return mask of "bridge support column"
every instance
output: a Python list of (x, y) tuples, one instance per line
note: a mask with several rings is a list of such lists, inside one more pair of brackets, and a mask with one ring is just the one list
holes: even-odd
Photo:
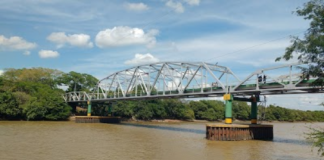
[(251, 120), (251, 124), (257, 124), (257, 114), (258, 112), (257, 101), (256, 97), (252, 97), (251, 100), (252, 98), (251, 105), (251, 118), (250, 116)]
[(113, 116), (112, 113), (112, 108), (113, 106), (111, 102), (108, 106), (108, 116)]
[(225, 123), (228, 124), (232, 124), (232, 106), (233, 96), (230, 94), (225, 94), (224, 96), (225, 104), (226, 102), (225, 109)]
[(91, 101), (87, 101), (88, 106), (87, 115), (87, 116), (91, 116)]

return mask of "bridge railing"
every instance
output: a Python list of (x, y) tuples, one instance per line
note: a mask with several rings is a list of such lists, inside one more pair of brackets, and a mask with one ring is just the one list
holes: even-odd
[(306, 64), (296, 63), (294, 64), (290, 64), (258, 70), (249, 75), (248, 77), (239, 83), (239, 84), (232, 88), (231, 92), (242, 92), (250, 90), (262, 92), (271, 91), (278, 91), (283, 92), (290, 91), (316, 90), (320, 87), (313, 86), (312, 84), (318, 77), (311, 77), (307, 75), (301, 73), (301, 68), (308, 67), (304, 65)]
[[(66, 93), (63, 97), (65, 101), (69, 102), (103, 100), (138, 99), (176, 97), (182, 98), (189, 97), (216, 96), (221, 96), (226, 93), (238, 94), (242, 95), (261, 94), (276, 94), (291, 93), (324, 92), (321, 88), (312, 86), (312, 82), (317, 78), (301, 74), (300, 68), (306, 66), (302, 63), (283, 65), (277, 67), (267, 68), (255, 71), (242, 81), (239, 80), (229, 68), (205, 63), (160, 63), (143, 66), (139, 66), (112, 74), (99, 82), (96, 91), (92, 93), (80, 92), (72, 92)], [(164, 70), (165, 67), (169, 69)], [(230, 75), (232, 78), (228, 78)]]

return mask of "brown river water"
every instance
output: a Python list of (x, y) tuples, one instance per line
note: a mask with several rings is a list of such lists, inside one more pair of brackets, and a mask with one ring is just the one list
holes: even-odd
[(103, 160), (122, 160), (126, 159), (139, 160), (148, 159), (146, 160), (163, 159), (168, 160), (179, 159), (198, 160), (202, 159), (237, 160), (299, 160), (310, 159), (308, 160), (322, 159), (317, 153), (316, 147), (312, 150), (311, 145), (306, 142), (304, 133), (309, 131), (308, 127), (324, 127), (324, 123), (274, 123), (274, 141), (209, 141), (205, 139), (205, 123), (133, 123), (111, 124), (89, 124), (69, 122), (28, 122), (22, 121), (12, 122), (2, 121), (0, 124), (0, 160)]

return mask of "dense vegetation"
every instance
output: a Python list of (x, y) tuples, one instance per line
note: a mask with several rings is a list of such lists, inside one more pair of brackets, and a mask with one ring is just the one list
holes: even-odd
[[(190, 101), (182, 101), (178, 99), (164, 99), (160, 100), (153, 100), (131, 101), (119, 101), (113, 104), (113, 110), (114, 115), (123, 117), (124, 118), (130, 118), (143, 120), (162, 119), (171, 119), (194, 120), (192, 119), (215, 121), (224, 119), (224, 112), (225, 106), (223, 101), (212, 100)], [(265, 108), (264, 106), (259, 106), (259, 119), (271, 121), (317, 121), (324, 122), (324, 111), (304, 111), (284, 108), (279, 106), (271, 105)], [(233, 101), (233, 118), (240, 120), (250, 120), (251, 109), (250, 104), (245, 102)], [(108, 104), (102, 103), (93, 103), (93, 114), (98, 115), (108, 115)], [(86, 107), (86, 104), (80, 104), (78, 105)]]
[(17, 120), (66, 120), (70, 115), (72, 108), (63, 101), (62, 96), (63, 90), (58, 88), (59, 85), (64, 85), (68, 86), (68, 89), (75, 88), (82, 90), (89, 91), (98, 80), (89, 75), (72, 72), (68, 73), (64, 73), (57, 70), (41, 68), (33, 68), (31, 69), (7, 69), (5, 73), (0, 76), (0, 119)]

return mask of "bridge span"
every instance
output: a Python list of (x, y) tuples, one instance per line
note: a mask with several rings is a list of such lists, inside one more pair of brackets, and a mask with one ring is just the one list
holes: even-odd
[(66, 102), (102, 101), (133, 100), (157, 98), (186, 98), (209, 97), (220, 97), (226, 94), (230, 94), (234, 96), (242, 96), (287, 94), (324, 93), (324, 88), (313, 86), (312, 82), (316, 81), (317, 77), (311, 77), (301, 74), (301, 68), (306, 67), (304, 64), (297, 63), (262, 69), (256, 71), (247, 76), (246, 78), (241, 80), (230, 68), (214, 64), (202, 62), (159, 62), (151, 64), (142, 65), (116, 72), (104, 78), (98, 82), (96, 90), (91, 93), (79, 91), (66, 93), (63, 97)]
[[(209, 97), (219, 97), (223, 96), (225, 101), (225, 124), (217, 125), (218, 124), (206, 125), (206, 138), (210, 140), (236, 140), (259, 139), (273, 139), (273, 125), (261, 125), (257, 123), (258, 115), (258, 107), (257, 102), (260, 102), (260, 95), (324, 93), (323, 87), (314, 86), (313, 83), (319, 78), (301, 74), (301, 68), (308, 66), (304, 64), (291, 64), (257, 70), (242, 80), (230, 68), (214, 64), (202, 62), (161, 62), (157, 63), (142, 65), (116, 72), (100, 80), (97, 85), (96, 90), (91, 93), (81, 92), (70, 92), (63, 95), (64, 100), (69, 103), (78, 102), (88, 102), (88, 116), (80, 117), (78, 121), (82, 123), (108, 121), (113, 117), (98, 117), (91, 116), (91, 102), (109, 102), (108, 109), (110, 112), (114, 101), (123, 100), (134, 100), (164, 98), (186, 98)], [(251, 125), (232, 125), (232, 100), (251, 102)]]

